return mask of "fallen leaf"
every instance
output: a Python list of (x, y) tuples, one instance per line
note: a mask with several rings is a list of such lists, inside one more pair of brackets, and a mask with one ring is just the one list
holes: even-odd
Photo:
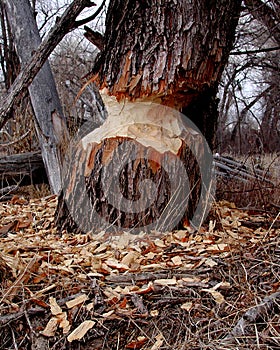
[(181, 305), (181, 309), (188, 311), (190, 311), (193, 305), (193, 303), (191, 302), (187, 302)]
[(157, 310), (151, 310), (150, 313), (151, 316), (154, 317), (158, 316), (159, 315), (159, 311)]
[(119, 308), (125, 309), (127, 305), (127, 301), (126, 296), (120, 303), (118, 306), (119, 306)]
[(137, 340), (131, 342), (125, 346), (125, 348), (130, 349), (138, 349), (142, 347), (148, 340), (148, 338), (141, 336), (137, 338)]
[(15, 225), (14, 221), (13, 223), (10, 223), (0, 227), (0, 234), (3, 235), (7, 234), (13, 227)]
[(220, 292), (217, 291), (212, 288), (210, 289), (202, 289), (202, 291), (206, 292), (211, 294), (215, 300), (217, 304), (221, 304), (225, 302), (225, 300), (223, 296)]

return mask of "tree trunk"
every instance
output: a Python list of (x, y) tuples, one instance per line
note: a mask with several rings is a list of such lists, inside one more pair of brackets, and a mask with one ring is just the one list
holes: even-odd
[[(53, 192), (58, 193), (61, 188), (61, 153), (59, 147), (65, 140), (65, 134), (63, 128), (64, 118), (55, 83), (49, 63), (46, 62), (35, 78), (29, 88), (29, 92), (36, 119), (36, 128), (41, 148), (43, 160), (46, 168), (50, 185)], [(13, 34), (18, 55), (23, 67), (29, 60), (33, 53), (41, 43), (41, 39), (30, 4), (28, 0), (4, 0), (5, 5), (7, 12), (10, 26)]]
[[(93, 79), (107, 94), (116, 97), (107, 102), (109, 118), (104, 125), (81, 140), (71, 157), (72, 163), (67, 172), (63, 193), (60, 197), (57, 213), (57, 223), (61, 229), (91, 231), (110, 228), (132, 230), (136, 228), (143, 230), (157, 229), (163, 231), (185, 223), (190, 219), (199, 227), (205, 216), (211, 180), (211, 158), (210, 151), (198, 130), (190, 123), (192, 119), (199, 127), (213, 147), (217, 115), (216, 91), (233, 42), (241, 4), (236, 0), (197, 1), (193, 2), (168, 0), (133, 1), (110, 0), (106, 21), (106, 32), (102, 41), (104, 45), (93, 71)], [(183, 117), (178, 110), (184, 111), (189, 119)], [(154, 102), (169, 107), (155, 107)]]

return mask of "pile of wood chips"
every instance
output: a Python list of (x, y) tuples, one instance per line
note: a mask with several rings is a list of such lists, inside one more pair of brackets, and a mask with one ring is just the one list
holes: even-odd
[(57, 203), (56, 195), (30, 201), (15, 195), (8, 203), (0, 203), (0, 283), (1, 288), (0, 319), (0, 349), (151, 349), (280, 349), (280, 224), (279, 215), (256, 211), (239, 210), (231, 203), (223, 201), (216, 204), (209, 221), (199, 232), (191, 233), (184, 230), (162, 234), (156, 232), (136, 235), (125, 233), (110, 235), (103, 232), (91, 235), (74, 235), (64, 232), (59, 235), (54, 224), (54, 213)]

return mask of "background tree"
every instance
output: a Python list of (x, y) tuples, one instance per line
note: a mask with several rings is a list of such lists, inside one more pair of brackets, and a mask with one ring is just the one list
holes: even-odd
[(245, 1), (245, 6), (239, 21), (239, 25), (237, 29), (237, 40), (224, 74), (220, 88), (221, 95), (219, 125), (219, 152), (248, 153), (248, 149), (251, 153), (274, 152), (280, 149), (279, 140), (279, 109), (277, 113), (279, 102), (279, 43), (278, 39), (280, 22), (277, 8), (278, 4), (273, 1), (264, 2), (260, 1)]

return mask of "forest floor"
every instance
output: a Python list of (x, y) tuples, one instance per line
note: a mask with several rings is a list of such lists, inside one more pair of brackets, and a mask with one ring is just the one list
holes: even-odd
[(15, 195), (9, 202), (0, 203), (0, 299), (0, 349), (114, 349), (239, 349), (280, 349), (280, 219), (279, 207), (269, 211), (237, 209), (234, 204), (226, 201), (216, 202), (208, 221), (198, 232), (192, 233), (182, 230), (164, 234), (157, 233), (133, 235), (127, 233), (111, 236), (101, 233), (97, 235), (72, 235), (67, 233), (59, 234), (54, 226), (54, 215), (57, 199), (54, 195), (32, 200)]

